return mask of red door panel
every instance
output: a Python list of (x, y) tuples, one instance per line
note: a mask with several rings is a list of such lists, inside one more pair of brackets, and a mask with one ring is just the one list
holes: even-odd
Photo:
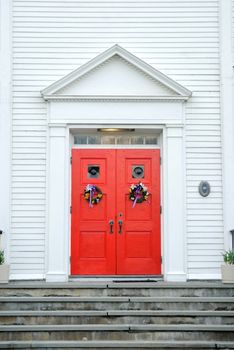
[[(72, 171), (72, 212), (71, 275), (99, 275), (130, 274), (148, 275), (161, 273), (160, 226), (160, 150), (81, 150), (75, 149), (72, 153), (73, 160)], [(149, 200), (133, 206), (133, 202), (129, 198), (129, 189), (132, 184), (136, 184), (140, 181), (147, 187), (150, 193)], [(88, 202), (83, 198), (84, 190), (87, 184), (99, 186), (103, 193), (103, 198), (99, 203), (90, 208)], [(114, 220), (113, 233), (110, 233), (109, 220)], [(94, 168), (95, 176), (90, 171)], [(122, 221), (121, 228), (118, 222)], [(138, 174), (140, 169), (142, 173)]]
[[(115, 238), (114, 234), (110, 234), (109, 220), (114, 219), (115, 211), (115, 150), (80, 150), (74, 149), (72, 152), (73, 165), (72, 166), (72, 220), (71, 224), (72, 228), (71, 249), (71, 274), (76, 275), (97, 275), (114, 274), (116, 267), (116, 259)], [(89, 183), (97, 186), (101, 189), (103, 196), (99, 204), (90, 207), (89, 202), (84, 199), (84, 190)], [(92, 169), (96, 170), (96, 174), (92, 175)]]
[[(117, 274), (161, 274), (160, 212), (160, 150), (118, 150), (117, 165), (117, 169), (122, 169), (117, 174), (118, 189), (117, 194), (117, 202), (118, 220), (123, 220), (123, 232), (117, 234)], [(145, 185), (150, 193), (149, 200), (141, 203), (137, 203), (133, 207), (133, 202), (129, 200), (129, 189), (131, 185), (139, 183), (139, 181)], [(134, 170), (140, 168), (142, 172), (141, 174), (134, 173)]]

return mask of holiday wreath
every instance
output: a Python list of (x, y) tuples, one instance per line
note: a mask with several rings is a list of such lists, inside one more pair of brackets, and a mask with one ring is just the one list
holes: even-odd
[(135, 206), (135, 204), (138, 203), (142, 203), (142, 202), (147, 200), (149, 195), (149, 193), (147, 187), (145, 186), (140, 182), (139, 183), (134, 185), (134, 184), (131, 185), (129, 191), (129, 199), (134, 202), (133, 205), (134, 208)]
[(98, 186), (88, 184), (85, 189), (84, 192), (84, 198), (89, 202), (89, 206), (92, 207), (93, 207), (93, 204), (98, 204), (100, 201), (103, 195), (102, 192)]

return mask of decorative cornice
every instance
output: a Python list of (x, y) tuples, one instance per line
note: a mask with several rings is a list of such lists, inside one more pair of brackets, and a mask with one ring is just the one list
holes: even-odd
[[(60, 92), (64, 90), (67, 86), (71, 84), (90, 72), (102, 65), (116, 55), (135, 67), (145, 74), (151, 79), (156, 80), (160, 84), (172, 91), (178, 97), (183, 97), (180, 99), (184, 100), (188, 99), (192, 95), (191, 91), (181, 85), (143, 61), (118, 45), (114, 45), (114, 46), (97, 56), (93, 59), (74, 71), (49, 86), (40, 92), (42, 96), (45, 100), (49, 100), (51, 96), (60, 96), (56, 99), (61, 100)], [(170, 98), (174, 99), (174, 96), (170, 96)], [(70, 96), (67, 99), (64, 95), (65, 99), (69, 100)], [(158, 99), (161, 99), (160, 95)]]
[(115, 96), (111, 95), (58, 95), (43, 95), (44, 99), (48, 101), (67, 101), (90, 102), (130, 102), (132, 101), (137, 102), (141, 102), (148, 101), (146, 102), (163, 101), (168, 101), (179, 102), (183, 101), (188, 100), (189, 97), (180, 95), (180, 96), (146, 96), (140, 96), (134, 95), (136, 96), (118, 95)]

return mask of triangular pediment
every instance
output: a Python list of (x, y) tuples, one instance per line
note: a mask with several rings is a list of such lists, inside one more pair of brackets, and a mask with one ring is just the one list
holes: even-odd
[(154, 68), (138, 58), (116, 44), (111, 48), (71, 73), (51, 85), (42, 91), (42, 95), (46, 100), (55, 99), (91, 99), (106, 98), (104, 99), (133, 98), (165, 99), (186, 100), (191, 95), (190, 91)]

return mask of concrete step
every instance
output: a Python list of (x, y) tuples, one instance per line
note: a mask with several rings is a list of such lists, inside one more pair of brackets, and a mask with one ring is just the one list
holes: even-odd
[(97, 349), (101, 348), (110, 349), (145, 349), (149, 348), (168, 349), (227, 349), (234, 349), (234, 286), (224, 286), (219, 283), (209, 282), (181, 284), (143, 283), (78, 283), (50, 284), (36, 283), (11, 283), (0, 289), (0, 348), (23, 349), (84, 349), (88, 348)]
[(137, 282), (133, 283), (115, 283), (111, 282), (107, 283), (103, 282), (97, 282), (83, 283), (79, 282), (61, 283), (32, 283), (23, 284), (19, 282), (12, 283), (12, 282), (1, 288), (1, 296), (51, 296), (55, 295), (60, 296), (122, 296), (156, 296), (161, 297), (166, 296), (177, 297), (181, 296), (208, 297), (223, 296), (230, 297), (234, 296), (234, 285), (224, 285), (220, 282), (203, 282), (173, 283), (158, 282), (150, 283)]
[(234, 349), (234, 342), (210, 341), (144, 341), (140, 341), (136, 342), (130, 341), (67, 341), (13, 341), (9, 342), (0, 342), (0, 349), (35, 349), (39, 350), (44, 349), (55, 349), (59, 350), (68, 349), (103, 349), (107, 350), (116, 349), (126, 350), (129, 349), (140, 349), (142, 350), (151, 348), (152, 349), (162, 349), (179, 350), (186, 349), (193, 350), (197, 349), (201, 350), (210, 349)]
[(0, 342), (0, 349), (7, 349), (9, 348), (14, 349), (31, 349), (33, 348), (38, 350), (43, 349), (85, 349), (89, 348), (96, 349), (104, 348), (107, 350), (115, 348), (123, 350), (132, 348), (133, 349), (147, 349), (151, 348), (164, 349), (188, 349), (192, 350), (197, 349), (203, 350), (204, 349), (234, 349), (234, 342), (226, 342), (218, 341), (220, 342), (206, 341), (163, 341), (141, 341), (137, 342), (127, 341), (121, 342), (123, 341), (94, 341), (83, 341), (79, 342), (69, 341), (23, 341), (16, 342)]
[(226, 311), (234, 311), (234, 298), (228, 297), (149, 297), (63, 297), (52, 296), (54, 297), (0, 297), (0, 310), (107, 310), (111, 309), (116, 310), (177, 310), (203, 310)]
[(65, 324), (79, 325), (80, 324), (207, 324), (214, 325), (212, 324), (234, 325), (234, 311), (190, 311), (186, 310), (182, 311), (174, 310), (155, 311), (145, 310), (141, 311), (135, 310), (123, 310), (122, 312), (113, 310), (105, 311), (79, 311), (73, 310), (51, 311), (19, 311), (0, 311), (0, 325), (22, 325)]
[(40, 325), (0, 326), (0, 341), (10, 341), (17, 340), (21, 341), (44, 340), (69, 340), (78, 341), (87, 340), (108, 341), (115, 340), (128, 341), (159, 340), (163, 341), (176, 340), (193, 340), (208, 341), (212, 339), (214, 341), (234, 341), (234, 325), (193, 325), (189, 324), (177, 325), (143, 325), (135, 324), (127, 325), (122, 324), (116, 325), (92, 325)]

